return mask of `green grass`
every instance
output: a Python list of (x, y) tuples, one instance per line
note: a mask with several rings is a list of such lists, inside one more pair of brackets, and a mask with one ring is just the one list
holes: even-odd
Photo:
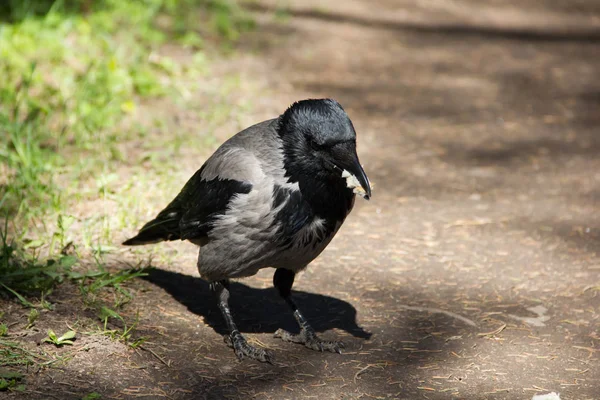
[(41, 367), (50, 365), (65, 360), (61, 357), (54, 357), (42, 351), (33, 351), (17, 341), (0, 338), (0, 362), (2, 366), (11, 367), (37, 365)]
[[(91, 309), (97, 316), (98, 327), (87, 332), (77, 329), (78, 334), (103, 334), (137, 348), (145, 340), (134, 336), (138, 318), (124, 317), (123, 308), (134, 297), (127, 284), (145, 273), (137, 268), (120, 271), (106, 268), (105, 255), (115, 251), (113, 232), (139, 226), (141, 215), (151, 208), (140, 194), (152, 187), (151, 196), (173, 190), (183, 182), (173, 182), (166, 167), (191, 142), (200, 147), (214, 146), (213, 136), (173, 126), (171, 115), (146, 114), (147, 104), (162, 102), (184, 110), (194, 106), (189, 94), (203, 85), (210, 70), (206, 47), (216, 45), (227, 48), (254, 24), (231, 0), (7, 0), (0, 3), (0, 212), (0, 303), (9, 299), (29, 309), (26, 330), (52, 318), (53, 304), (47, 299), (67, 281), (79, 288), (81, 308)], [(0, 364), (8, 366), (50, 366), (69, 358), (45, 352), (46, 344), (34, 351), (11, 336), (11, 326), (0, 321)], [(231, 106), (222, 99), (240, 84), (234, 78), (213, 89), (212, 104), (195, 107), (205, 131), (231, 118)], [(184, 62), (165, 55), (159, 50), (167, 43), (184, 48), (193, 55)], [(18, 375), (0, 375), (0, 390), (17, 390), (22, 386)], [(69, 344), (72, 334), (63, 337), (63, 327), (60, 332), (49, 334), (47, 339), (55, 345)], [(83, 204), (90, 204), (90, 212), (77, 214), (76, 209)], [(125, 177), (118, 173), (119, 168), (129, 169), (134, 175)], [(130, 143), (138, 149), (133, 157), (128, 149)]]
[(8, 390), (13, 391), (23, 391), (26, 387), (20, 383), (23, 378), (23, 374), (17, 372), (5, 370), (0, 370), (0, 391), (4, 391)]
[[(49, 209), (59, 211), (65, 200), (56, 184), (57, 176), (66, 176), (72, 180), (101, 171), (108, 163), (122, 161), (125, 157), (118, 148), (118, 143), (139, 133), (139, 126), (123, 126), (123, 121), (134, 114), (140, 101), (169, 94), (175, 89), (170, 84), (170, 78), (186, 69), (167, 57), (157, 57), (153, 51), (168, 39), (198, 44), (203, 42), (196, 26), (203, 21), (198, 17), (204, 11), (212, 29), (228, 39), (235, 40), (241, 31), (250, 25), (238, 10), (227, 1), (159, 0), (69, 0), (11, 0), (0, 8), (0, 18), (10, 22), (0, 25), (0, 125), (0, 131), (9, 145), (0, 149), (0, 177), (0, 206), (12, 216), (41, 216)], [(158, 25), (159, 18), (167, 20), (165, 30)]]
[(27, 307), (35, 307), (37, 306), (25, 297), (29, 295), (39, 295), (39, 301), (38, 306), (47, 307), (44, 297), (58, 284), (64, 280), (77, 260), (72, 256), (62, 256), (56, 259), (49, 259), (44, 262), (39, 261), (34, 253), (27, 252), (15, 246), (14, 242), (8, 242), (6, 228), (0, 231), (0, 288), (12, 295), (23, 305)]
[[(138, 320), (138, 315), (131, 322), (121, 314), (121, 310), (133, 297), (132, 292), (125, 287), (126, 283), (145, 274), (143, 270), (133, 269), (111, 272), (106, 270), (100, 260), (94, 269), (77, 268), (78, 259), (74, 256), (61, 255), (56, 258), (49, 258), (43, 263), (18, 249), (6, 241), (6, 237), (3, 233), (0, 251), (0, 269), (5, 273), (0, 278), (0, 287), (4, 289), (0, 294), (11, 296), (23, 306), (29, 308), (25, 330), (35, 328), (40, 318), (40, 310), (45, 308), (46, 312), (54, 310), (54, 305), (46, 299), (59, 284), (67, 280), (79, 287), (83, 307), (94, 311), (101, 325), (83, 333), (89, 335), (100, 334), (125, 343), (133, 348), (140, 346), (146, 339), (134, 336)], [(34, 352), (16, 339), (11, 339), (11, 333), (6, 323), (0, 323), (0, 366), (25, 366), (34, 365), (45, 367), (69, 360), (70, 355), (51, 354), (42, 350)], [(59, 336), (50, 329), (47, 337), (43, 341), (59, 347), (73, 344), (77, 332), (71, 328)], [(0, 385), (4, 385), (4, 390), (16, 390), (16, 382), (5, 379)], [(46, 318), (52, 319), (52, 315), (48, 314)], [(68, 299), (76, 303), (78, 299)], [(0, 313), (0, 321), (5, 316)]]
[[(145, 160), (131, 160), (123, 146), (127, 143), (150, 144), (149, 158), (157, 157), (156, 145), (148, 134), (149, 126), (167, 126), (159, 116), (152, 121), (137, 113), (144, 102), (164, 97), (177, 104), (185, 102), (183, 92), (190, 90), (190, 82), (198, 82), (208, 73), (207, 60), (202, 48), (206, 41), (221, 37), (220, 44), (234, 40), (253, 24), (233, 2), (226, 0), (7, 0), (0, 5), (0, 137), (6, 145), (0, 146), (0, 218), (10, 222), (2, 232), (17, 244), (4, 245), (4, 251), (32, 253), (42, 248), (46, 256), (53, 256), (75, 241), (69, 232), (78, 231), (76, 245), (90, 249), (97, 254), (106, 252), (112, 229), (105, 215), (80, 221), (68, 212), (70, 205), (96, 199), (117, 200), (129, 207), (128, 200), (117, 194), (123, 179), (114, 171), (117, 167)], [(35, 263), (24, 273), (18, 271), (18, 265), (7, 265), (7, 255), (0, 266), (0, 276), (10, 274), (8, 284), (3, 280), (3, 290), (10, 291), (13, 280), (32, 278), (31, 285), (46, 290), (52, 279), (60, 279), (68, 259), (56, 257), (52, 264)], [(183, 64), (156, 51), (167, 41), (194, 48), (194, 58)], [(191, 133), (169, 132), (173, 140), (161, 138), (172, 159)], [(130, 209), (124, 209), (120, 229), (130, 222)], [(33, 258), (19, 256), (20, 261)]]

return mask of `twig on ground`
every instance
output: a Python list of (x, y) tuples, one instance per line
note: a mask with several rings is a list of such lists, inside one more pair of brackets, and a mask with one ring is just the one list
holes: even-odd
[(141, 349), (149, 352), (160, 361), (168, 367), (170, 368), (172, 366), (160, 356), (152, 350), (152, 349), (141, 346), (138, 347), (141, 348)]
[(507, 326), (507, 324), (503, 324), (503, 325), (493, 331), (487, 332), (478, 333), (477, 335), (481, 337), (486, 336), (493, 336), (498, 334), (504, 330)]
[(425, 307), (413, 306), (403, 305), (399, 305), (398, 308), (414, 311), (434, 313), (443, 314), (448, 316), (459, 320), (465, 323), (470, 326), (477, 327), (477, 324), (471, 320), (465, 317), (455, 313), (448, 311), (436, 308)]

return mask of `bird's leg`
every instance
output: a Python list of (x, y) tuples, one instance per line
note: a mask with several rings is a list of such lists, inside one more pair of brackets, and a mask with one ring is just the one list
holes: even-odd
[(319, 351), (327, 351), (340, 353), (344, 346), (342, 342), (332, 341), (324, 341), (318, 338), (314, 330), (302, 314), (291, 297), (291, 290), (294, 280), (295, 272), (281, 268), (277, 268), (273, 278), (273, 283), (280, 295), (286, 302), (292, 310), (293, 314), (301, 329), (300, 333), (293, 334), (282, 329), (277, 330), (274, 336), (280, 338), (285, 341), (303, 344), (308, 348)]
[(234, 349), (236, 355), (240, 361), (245, 357), (263, 362), (272, 363), (273, 356), (266, 350), (257, 348), (248, 344), (246, 340), (239, 331), (234, 321), (228, 304), (229, 296), (229, 280), (223, 280), (210, 283), (210, 287), (217, 297), (218, 305), (226, 322), (230, 334), (225, 337), (225, 342)]

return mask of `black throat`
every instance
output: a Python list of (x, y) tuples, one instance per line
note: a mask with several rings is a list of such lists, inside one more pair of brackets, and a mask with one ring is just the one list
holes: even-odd
[(305, 212), (317, 217), (324, 219), (328, 229), (335, 229), (336, 224), (341, 224), (353, 207), (355, 195), (346, 185), (345, 179), (341, 179), (341, 171), (339, 171), (340, 176), (334, 175), (317, 160), (316, 161), (305, 155), (304, 149), (298, 149), (298, 142), (290, 135), (280, 135), (283, 143), (284, 163), (286, 176), (291, 183), (297, 182), (299, 186), (302, 200), (306, 206), (295, 205), (305, 208)]

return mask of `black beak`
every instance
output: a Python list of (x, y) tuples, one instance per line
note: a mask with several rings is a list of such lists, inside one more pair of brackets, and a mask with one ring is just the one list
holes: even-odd
[(369, 200), (371, 196), (371, 187), (366, 174), (359, 161), (354, 142), (347, 142), (333, 146), (333, 155), (335, 166), (340, 170), (339, 172), (347, 171), (354, 176), (364, 191), (363, 197), (367, 200)]

